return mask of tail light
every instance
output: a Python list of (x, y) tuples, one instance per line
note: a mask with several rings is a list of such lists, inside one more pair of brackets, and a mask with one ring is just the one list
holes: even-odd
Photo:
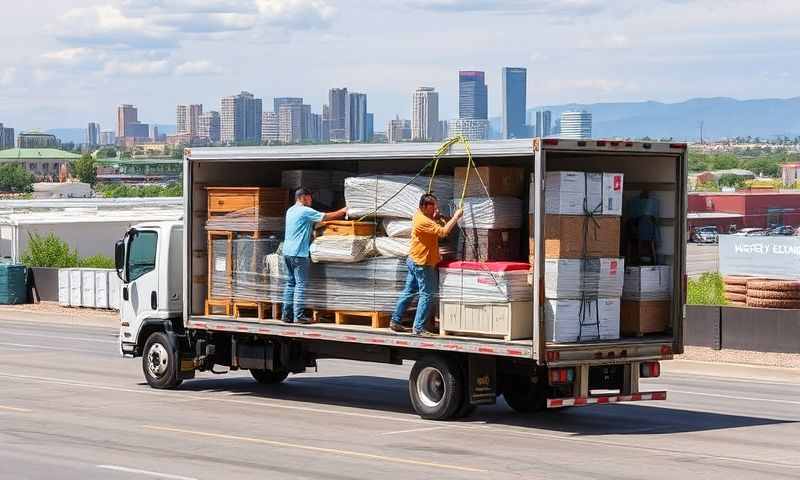
[(574, 382), (575, 377), (575, 373), (573, 368), (553, 368), (549, 370), (549, 381), (550, 385), (561, 385), (570, 383)]
[(545, 145), (557, 145), (559, 144), (559, 140), (557, 139), (543, 139), (542, 143)]
[(660, 362), (646, 362), (641, 364), (640, 365), (640, 378), (654, 378), (660, 376)]

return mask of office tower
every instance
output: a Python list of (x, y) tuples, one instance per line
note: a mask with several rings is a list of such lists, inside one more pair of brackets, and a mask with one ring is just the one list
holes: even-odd
[(485, 74), (481, 71), (459, 71), (459, 119), (488, 119), (488, 98), (487, 87), (485, 83)]
[(371, 142), (374, 135), (374, 113), (366, 113), (366, 141)]
[(400, 119), (398, 115), (396, 118), (387, 122), (386, 131), (387, 141), (390, 143), (395, 143), (411, 140), (411, 124), (410, 120)]
[(18, 136), (17, 141), (17, 146), (20, 148), (56, 148), (60, 147), (61, 141), (54, 135), (35, 130), (21, 132)]
[(328, 105), (323, 105), (322, 109), (321, 122), (320, 141), (325, 143), (330, 141), (330, 113)]
[(302, 140), (306, 140), (313, 141), (316, 134), (314, 128), (311, 109), (311, 105), (307, 104), (303, 104), (301, 107), (301, 120)]
[(330, 141), (347, 141), (347, 121), (348, 99), (348, 93), (347, 88), (334, 88), (329, 90), (329, 137)]
[(591, 113), (584, 111), (575, 111), (563, 112), (560, 117), (560, 132), (559, 136), (562, 138), (579, 139), (589, 139), (592, 135), (592, 117)]
[(352, 92), (347, 95), (347, 103), (345, 128), (346, 126), (345, 139), (351, 142), (367, 142), (366, 120), (367, 112), (367, 98), (366, 94)]
[(476, 141), (485, 140), (488, 138), (489, 130), (489, 121), (484, 119), (456, 119), (447, 121), (448, 136), (452, 137), (461, 135), (470, 141)]
[(275, 97), (273, 100), (273, 112), (279, 113), (281, 107), (285, 105), (303, 105), (303, 97)]
[(196, 137), (199, 136), (199, 123), (200, 117), (203, 113), (203, 108), (202, 104), (193, 104), (189, 106), (189, 132), (192, 137)]
[(434, 141), (442, 139), (439, 124), (438, 94), (433, 87), (420, 87), (415, 90), (412, 96), (411, 129), (412, 140), (417, 141)]
[(513, 138), (524, 138), (528, 136), (525, 119), (526, 105), (526, 69), (515, 67), (503, 67), (502, 72), (501, 88), (502, 90), (502, 113), (501, 136), (506, 139)]
[(304, 139), (306, 140), (317, 143), (322, 141), (322, 114), (310, 113), (307, 119), (307, 137)]
[(157, 142), (159, 139), (159, 133), (158, 126), (156, 125), (150, 125), (149, 128), (149, 136), (150, 138), (153, 142)]
[(131, 136), (127, 130), (127, 125), (138, 121), (138, 110), (134, 105), (124, 104), (118, 107), (117, 114), (116, 136), (117, 138)]
[(551, 116), (552, 114), (550, 110), (545, 110), (541, 112), (541, 119), (542, 127), (541, 136), (546, 137), (551, 135), (552, 121)]
[(447, 121), (445, 120), (441, 120), (438, 122), (439, 134), (440, 139), (445, 139), (449, 138), (449, 134)]
[(262, 143), (269, 144), (277, 142), (280, 140), (279, 131), (280, 133), (279, 124), (279, 118), (278, 113), (268, 111), (264, 111), (262, 114)]
[(129, 138), (139, 140), (146, 140), (150, 138), (150, 128), (149, 124), (136, 121), (137, 122), (129, 122), (125, 128), (126, 134), (125, 138)]
[(100, 132), (100, 136), (99, 139), (100, 145), (106, 146), (109, 145), (114, 145), (116, 138), (113, 130), (104, 131)]
[(87, 127), (86, 138), (86, 143), (91, 146), (94, 146), (99, 144), (100, 127), (99, 123), (93, 122), (89, 122)]
[(15, 144), (15, 140), (14, 129), (10, 127), (6, 127), (0, 122), (0, 150), (5, 149), (9, 149), (14, 148)]
[(261, 137), (262, 99), (254, 97), (251, 93), (244, 91), (237, 95), (229, 96), (221, 98), (221, 143), (260, 143)]
[(281, 106), (278, 113), (279, 135), (279, 140), (284, 143), (289, 144), (302, 142), (303, 136), (303, 104), (286, 104)]
[(216, 111), (209, 111), (202, 114), (199, 119), (199, 131), (198, 136), (203, 139), (211, 143), (218, 143), (220, 140), (220, 114)]
[(176, 132), (178, 135), (187, 134), (189, 133), (189, 124), (188, 120), (189, 114), (189, 109), (187, 105), (177, 105), (176, 110)]
[(195, 104), (191, 105), (178, 105), (176, 109), (176, 134), (188, 134), (191, 138), (200, 137), (200, 129), (199, 125), (200, 117), (203, 113), (203, 108), (202, 104)]

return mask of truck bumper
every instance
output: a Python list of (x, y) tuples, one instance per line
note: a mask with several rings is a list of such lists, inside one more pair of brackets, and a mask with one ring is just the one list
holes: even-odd
[(648, 392), (624, 395), (618, 394), (593, 396), (587, 397), (576, 397), (547, 399), (547, 409), (577, 406), (583, 406), (597, 404), (607, 404), (625, 402), (659, 400), (666, 400), (667, 396), (667, 391), (656, 391), (654, 392)]

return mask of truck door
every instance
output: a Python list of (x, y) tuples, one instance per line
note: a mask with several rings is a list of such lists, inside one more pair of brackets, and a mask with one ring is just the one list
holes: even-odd
[(120, 307), (122, 320), (129, 322), (133, 335), (137, 332), (141, 321), (157, 309), (160, 300), (157, 296), (158, 288), (158, 271), (156, 267), (158, 244), (158, 232), (153, 230), (136, 230), (129, 233), (125, 264), (126, 283), (122, 284)]

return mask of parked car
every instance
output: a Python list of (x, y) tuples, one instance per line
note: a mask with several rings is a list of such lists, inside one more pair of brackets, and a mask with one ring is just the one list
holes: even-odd
[(771, 236), (790, 236), (795, 235), (795, 228), (787, 225), (782, 225), (773, 228), (769, 230), (767, 234)]
[(741, 236), (764, 236), (768, 234), (768, 230), (763, 228), (742, 228), (737, 231), (734, 235)]
[(718, 230), (716, 226), (707, 226), (703, 227), (698, 227), (694, 229), (690, 238), (692, 242), (699, 243), (717, 243), (719, 234)]

